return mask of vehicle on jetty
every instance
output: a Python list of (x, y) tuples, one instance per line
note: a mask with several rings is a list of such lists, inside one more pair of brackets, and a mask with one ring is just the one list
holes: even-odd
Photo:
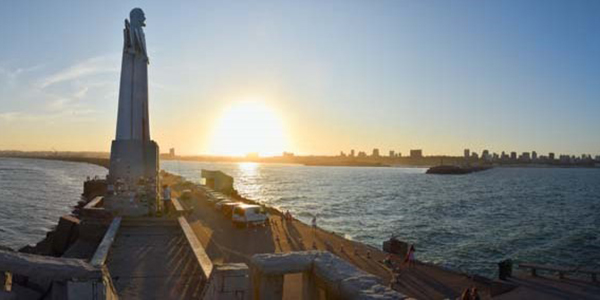
[(263, 207), (258, 205), (248, 204), (243, 204), (238, 206), (233, 209), (232, 221), (236, 227), (249, 227), (252, 225), (263, 225), (267, 226), (269, 223), (269, 218)]
[(441, 166), (430, 167), (426, 172), (426, 174), (450, 175), (458, 175), (469, 174), (475, 172), (484, 171), (489, 169), (493, 167), (487, 166), (469, 166), (465, 167), (450, 165), (439, 165)]

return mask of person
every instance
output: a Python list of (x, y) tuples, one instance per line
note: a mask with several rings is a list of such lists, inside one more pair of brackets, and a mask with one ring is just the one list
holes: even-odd
[(466, 290), (465, 288), (461, 294), (460, 298), (457, 299), (461, 300), (471, 300), (471, 296), (470, 291), (467, 287)]
[(316, 216), (313, 216), (312, 220), (312, 224), (313, 230), (316, 230), (317, 226), (317, 221)]
[(169, 213), (171, 204), (171, 190), (169, 186), (167, 185), (163, 185), (163, 207), (165, 214), (165, 215)]
[(470, 292), (471, 294), (470, 296), (471, 300), (479, 300), (481, 299), (478, 293), (478, 291), (476, 287), (472, 287)]
[(405, 259), (405, 263), (407, 263), (409, 268), (414, 268), (415, 264), (415, 256), (414, 251), (415, 253), (415, 249), (414, 245), (411, 245)]

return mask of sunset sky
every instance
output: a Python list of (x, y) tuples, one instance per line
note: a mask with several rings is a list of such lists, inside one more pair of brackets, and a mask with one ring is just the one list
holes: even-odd
[(149, 74), (151, 135), (165, 151), (174, 146), (179, 154), (217, 154), (240, 155), (254, 150), (266, 155), (289, 151), (301, 154), (335, 154), (353, 149), (371, 152), (374, 147), (406, 153), (412, 148), (422, 148), (425, 154), (461, 155), (464, 147), (474, 150), (555, 152), (573, 154), (600, 154), (600, 1), (351, 1), (188, 1), (175, 4), (163, 1), (0, 1), (0, 150), (39, 150), (108, 151), (115, 134), (123, 22), (133, 7), (142, 7), (147, 17), (145, 32), (150, 57)]

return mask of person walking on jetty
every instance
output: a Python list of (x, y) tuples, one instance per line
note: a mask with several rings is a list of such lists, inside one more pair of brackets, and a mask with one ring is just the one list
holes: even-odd
[(317, 220), (316, 216), (313, 216), (312, 221), (312, 225), (313, 231), (316, 231), (317, 227)]
[(164, 214), (166, 215), (169, 213), (171, 204), (171, 190), (169, 186), (167, 185), (163, 185), (163, 206)]
[(414, 245), (411, 245), (405, 259), (405, 263), (407, 264), (409, 269), (410, 269), (414, 268), (415, 264), (415, 256), (414, 251), (415, 253), (415, 249)]

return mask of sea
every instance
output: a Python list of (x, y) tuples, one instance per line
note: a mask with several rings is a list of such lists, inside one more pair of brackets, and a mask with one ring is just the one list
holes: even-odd
[[(566, 168), (496, 168), (481, 172), (457, 176), (427, 175), (424, 168), (324, 167), (278, 164), (234, 163), (212, 163), (181, 161), (161, 161), (161, 168), (200, 184), (202, 169), (220, 170), (234, 177), (234, 185), (241, 195), (284, 211), (288, 210), (297, 218), (307, 223), (315, 216), (319, 227), (378, 248), (393, 235), (404, 241), (415, 245), (417, 259), (466, 273), (492, 277), (497, 276), (498, 263), (506, 258), (517, 261), (569, 266), (582, 266), (600, 268), (600, 169)], [(88, 164), (26, 159), (0, 159), (0, 240), (0, 244), (15, 248), (37, 242), (54, 226), (61, 215), (69, 212), (79, 199), (83, 180), (88, 176), (106, 176), (106, 169)]]
[(105, 168), (85, 163), (81, 163), (34, 159), (0, 158), (0, 245), (12, 248), (16, 250), (27, 245), (32, 245), (43, 239), (48, 231), (52, 230), (57, 224), (61, 215), (70, 214), (74, 207), (81, 198), (83, 190), (83, 183), (88, 176), (106, 176), (107, 172)]

